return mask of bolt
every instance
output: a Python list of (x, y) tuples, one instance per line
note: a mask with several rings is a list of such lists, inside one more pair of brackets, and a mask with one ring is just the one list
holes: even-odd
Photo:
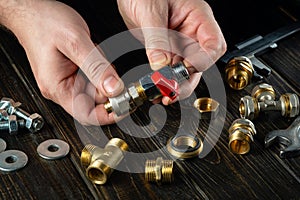
[(173, 161), (171, 160), (163, 160), (162, 157), (159, 157), (155, 160), (147, 160), (145, 166), (145, 179), (150, 182), (155, 182), (158, 184), (160, 184), (164, 182), (172, 182), (173, 180)]
[(25, 123), (24, 120), (17, 120), (17, 117), (15, 115), (11, 115), (8, 117), (8, 121), (6, 121), (0, 122), (0, 130), (4, 130), (6, 131), (8, 130), (11, 135), (13, 135), (17, 134), (19, 128), (23, 128), (25, 127)]
[(0, 102), (0, 109), (6, 110), (8, 114), (12, 114), (15, 110), (17, 108), (22, 104), (20, 102), (16, 102), (12, 99), (11, 98), (3, 97)]
[(248, 96), (241, 98), (239, 108), (240, 114), (242, 118), (250, 119), (251, 120), (256, 118), (261, 111), (263, 112), (268, 111), (280, 111), (282, 116), (287, 117), (294, 117), (298, 115), (299, 113), (299, 97), (295, 94), (289, 93), (287, 93), (282, 95), (278, 101), (272, 100), (266, 100), (259, 102), (256, 98)]

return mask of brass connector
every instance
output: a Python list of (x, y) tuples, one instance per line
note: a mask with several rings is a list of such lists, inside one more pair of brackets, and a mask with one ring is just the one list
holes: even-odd
[(153, 182), (155, 182), (159, 184), (164, 183), (169, 183), (173, 181), (173, 161), (171, 160), (163, 160), (162, 157), (159, 157), (155, 160), (147, 160), (145, 166), (145, 177), (146, 181)]
[(251, 60), (244, 56), (238, 56), (240, 57), (235, 57), (230, 60), (227, 64), (225, 68), (225, 78), (228, 83), (230, 87), (236, 90), (241, 90), (247, 86), (250, 82), (252, 78), (254, 73), (254, 69)]
[(126, 142), (118, 138), (113, 138), (108, 142), (104, 148), (99, 147), (91, 144), (86, 145), (82, 151), (81, 156), (81, 162), (82, 166), (86, 169), (86, 175), (93, 183), (98, 184), (105, 184), (108, 179), (112, 173), (115, 167), (120, 163), (124, 156), (124, 151), (128, 151), (128, 146)]
[(252, 90), (251, 96), (258, 100), (259, 101), (271, 100), (275, 100), (276, 95), (275, 92), (274, 88), (270, 85), (266, 83), (262, 83), (254, 87)]
[(236, 119), (232, 124), (228, 131), (229, 133), (229, 145), (228, 143), (229, 148), (233, 153), (240, 154), (245, 154), (249, 152), (250, 150), (250, 143), (254, 141), (253, 137), (256, 133), (256, 130), (254, 125), (250, 120), (246, 119)]
[(193, 105), (197, 110), (198, 111), (197, 114), (198, 115), (200, 116), (200, 119), (213, 119), (217, 117), (219, 110), (219, 103), (213, 99), (212, 98), (202, 97), (204, 98), (199, 98), (195, 100)]

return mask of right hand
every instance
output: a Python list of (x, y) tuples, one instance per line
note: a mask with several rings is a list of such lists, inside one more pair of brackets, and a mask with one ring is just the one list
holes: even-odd
[[(108, 97), (116, 96), (124, 89), (124, 85), (111, 64), (107, 61), (102, 53), (96, 49), (90, 37), (88, 26), (79, 14), (75, 10), (64, 4), (56, 1), (48, 0), (43, 1), (37, 0), (25, 0), (14, 8), (14, 15), (11, 14), (1, 22), (14, 33), (25, 50), (38, 85), (44, 97), (49, 99), (59, 104), (69, 113), (82, 124), (87, 125), (101, 125), (114, 123), (116, 119), (113, 113), (108, 114), (104, 108), (104, 104)], [(78, 73), (79, 67), (84, 74)]]

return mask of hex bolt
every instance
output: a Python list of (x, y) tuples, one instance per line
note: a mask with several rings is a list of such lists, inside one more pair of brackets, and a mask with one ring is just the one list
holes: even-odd
[(21, 104), (20, 102), (16, 102), (12, 99), (11, 98), (3, 97), (0, 102), (0, 109), (6, 110), (8, 114), (13, 114), (16, 108), (18, 108)]
[(8, 121), (6, 121), (0, 122), (0, 130), (10, 131), (8, 132), (12, 135), (18, 134), (17, 133), (19, 129), (19, 128), (23, 128), (25, 127), (25, 123), (24, 120), (17, 120), (17, 117), (14, 115), (10, 115), (8, 119)]
[(155, 182), (160, 185), (162, 183), (172, 182), (173, 180), (173, 161), (171, 160), (163, 160), (162, 157), (159, 157), (155, 160), (147, 160), (145, 166), (145, 177), (146, 181), (153, 182)]
[(259, 114), (260, 112), (271, 111), (280, 111), (282, 116), (291, 118), (297, 116), (299, 113), (299, 97), (295, 94), (289, 93), (287, 93), (282, 95), (278, 101), (272, 100), (266, 100), (259, 102), (256, 98), (248, 96), (241, 98), (239, 107), (240, 115), (243, 119), (244, 118), (252, 120), (256, 118)]
[(271, 100), (275, 100), (275, 96), (276, 96), (274, 88), (270, 85), (266, 83), (262, 83), (254, 87), (252, 91), (251, 96), (255, 98), (259, 101)]
[(25, 127), (33, 133), (37, 132), (38, 131), (43, 127), (44, 123), (44, 121), (42, 117), (37, 113), (30, 114), (25, 111), (24, 110), (20, 108), (16, 108), (13, 114), (14, 114), (20, 118), (21, 118), (25, 120)]
[(246, 119), (236, 119), (232, 124), (228, 131), (229, 133), (229, 141), (228, 146), (231, 151), (236, 154), (245, 154), (249, 152), (250, 150), (250, 143), (254, 141), (253, 137), (256, 133), (256, 130), (254, 125), (250, 120)]

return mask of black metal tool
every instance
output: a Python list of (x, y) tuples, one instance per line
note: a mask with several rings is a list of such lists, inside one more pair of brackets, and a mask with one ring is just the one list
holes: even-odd
[(226, 64), (229, 60), (233, 58), (233, 57), (244, 56), (248, 57), (251, 61), (255, 70), (254, 76), (260, 79), (261, 79), (270, 75), (272, 70), (256, 57), (256, 53), (261, 53), (271, 48), (276, 48), (277, 46), (276, 42), (291, 35), (292, 34), (300, 30), (300, 21), (297, 22), (293, 23), (292, 23), (264, 36), (264, 37), (258, 35), (243, 42), (236, 45), (235, 44), (236, 50), (229, 52), (225, 53), (220, 59), (220, 61)]
[(283, 130), (277, 130), (269, 132), (265, 138), (265, 147), (268, 147), (276, 141), (286, 146), (286, 147), (280, 150), (280, 154), (279, 154), (281, 158), (285, 158), (294, 157), (300, 155), (300, 116), (295, 119), (295, 120), (287, 129)]

